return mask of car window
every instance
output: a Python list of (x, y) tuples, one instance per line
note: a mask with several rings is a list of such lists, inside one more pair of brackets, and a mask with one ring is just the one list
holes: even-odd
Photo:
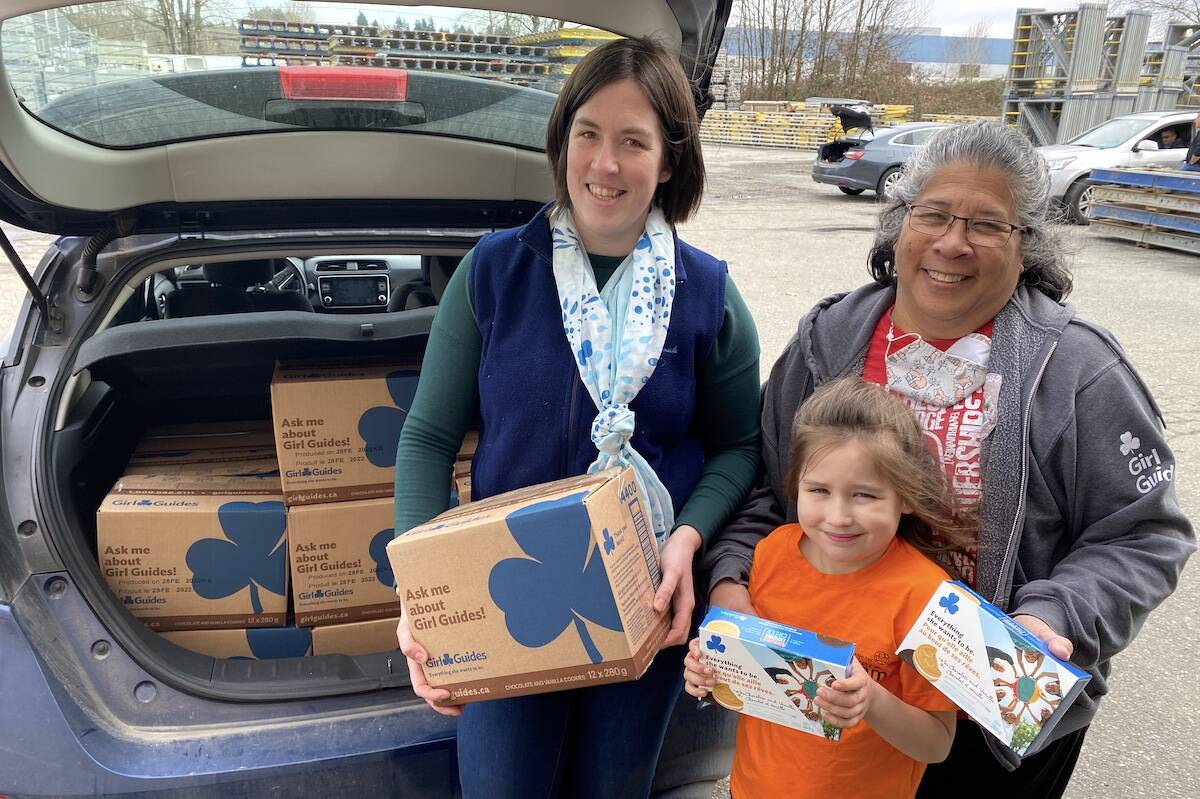
[(171, 3), (142, 0), (107, 0), (26, 14), (2, 22), (0, 40), (5, 70), (22, 107), (41, 121), (87, 142), (110, 147), (129, 148), (216, 136), (301, 129), (398, 131), (460, 137), (543, 150), (546, 121), (565, 77), (588, 50), (616, 35), (547, 18), (439, 6), (391, 6), (294, 0), (284, 3), (227, 2), (196, 4), (200, 17), (174, 15)]
[(1108, 121), (1091, 129), (1068, 143), (1093, 147), (1101, 149), (1106, 149), (1118, 146), (1147, 127), (1147, 120), (1143, 119), (1117, 118)]
[(914, 132), (907, 132), (896, 136), (892, 140), (892, 144), (901, 145), (912, 145), (914, 142)]
[(912, 132), (912, 141), (911, 143), (917, 146), (925, 146), (937, 129), (935, 128), (927, 128)]

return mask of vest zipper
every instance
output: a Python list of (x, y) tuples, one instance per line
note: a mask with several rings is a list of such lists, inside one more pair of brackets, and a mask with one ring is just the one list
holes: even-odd
[(1008, 597), (1012, 583), (1009, 565), (1013, 557), (1018, 526), (1023, 518), (1028, 477), (1029, 439), (1029, 432), (1032, 402), (1048, 364), (1057, 346), (1057, 340), (1051, 346), (1033, 382), (1029, 396), (1028, 403), (1023, 413), (1022, 428), (1022, 449), (1020, 491), (1017, 508), (1010, 531), (1005, 554), (998, 576), (995, 594), (992, 598), (993, 603), (1008, 613)]

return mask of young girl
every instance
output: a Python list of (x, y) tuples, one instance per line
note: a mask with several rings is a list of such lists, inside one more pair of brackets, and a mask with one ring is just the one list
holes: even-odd
[[(793, 426), (788, 484), (800, 523), (780, 526), (757, 546), (750, 575), (749, 595), (758, 616), (854, 642), (857, 661), (848, 677), (819, 689), (815, 700), (825, 721), (844, 730), (839, 743), (744, 715), (739, 718), (731, 787), (733, 798), (840, 795), (894, 799), (914, 796), (926, 765), (946, 758), (955, 732), (955, 706), (894, 653), (946, 572), (930, 558), (946, 553), (946, 545), (934, 545), (934, 533), (958, 547), (967, 533), (956, 520), (953, 499), (912, 412), (878, 386), (855, 377), (837, 380), (820, 388), (799, 409)], [(685, 690), (703, 698), (717, 682), (693, 638), (685, 663)]]

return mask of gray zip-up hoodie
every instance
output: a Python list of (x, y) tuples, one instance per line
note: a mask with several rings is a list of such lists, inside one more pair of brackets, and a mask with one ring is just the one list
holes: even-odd
[[(1092, 681), (1053, 730), (1054, 739), (1090, 724), (1106, 688), (1111, 658), (1131, 642), (1149, 613), (1175, 589), (1183, 564), (1196, 547), (1192, 526), (1180, 510), (1173, 485), (1175, 460), (1164, 438), (1161, 413), (1114, 338), (1104, 329), (1075, 318), (1072, 306), (1059, 304), (1037, 291), (1020, 286), (995, 319), (989, 371), (1002, 374), (997, 425), (981, 450), (982, 492), (976, 590), (1007, 612), (1033, 614), (1074, 643), (1072, 662), (1091, 673)], [(709, 575), (709, 590), (724, 578), (746, 584), (756, 542), (782, 523), (796, 521), (796, 510), (785, 489), (792, 420), (798, 405), (819, 385), (834, 377), (861, 373), (872, 332), (883, 313), (894, 304), (894, 289), (873, 284), (822, 301), (808, 314), (774, 366), (764, 390), (762, 417), (763, 473), (747, 500), (709, 545), (703, 564)], [(996, 756), (1009, 768), (1016, 768), (1018, 757), (988, 737)]]

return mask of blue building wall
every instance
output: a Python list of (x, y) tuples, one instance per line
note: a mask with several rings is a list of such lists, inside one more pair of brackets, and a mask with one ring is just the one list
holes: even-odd
[[(914, 63), (961, 63), (968, 52), (978, 53), (980, 64), (1008, 67), (1012, 49), (1012, 39), (991, 37), (984, 39), (975, 47), (976, 42), (964, 37), (920, 34), (898, 36), (897, 41), (899, 46), (898, 61)], [(723, 44), (730, 56), (741, 56), (741, 28), (728, 28)], [(817, 38), (815, 32), (808, 35), (810, 48), (815, 49)], [(842, 34), (839, 38), (850, 39), (850, 34)], [(792, 38), (798, 34), (791, 33)]]

